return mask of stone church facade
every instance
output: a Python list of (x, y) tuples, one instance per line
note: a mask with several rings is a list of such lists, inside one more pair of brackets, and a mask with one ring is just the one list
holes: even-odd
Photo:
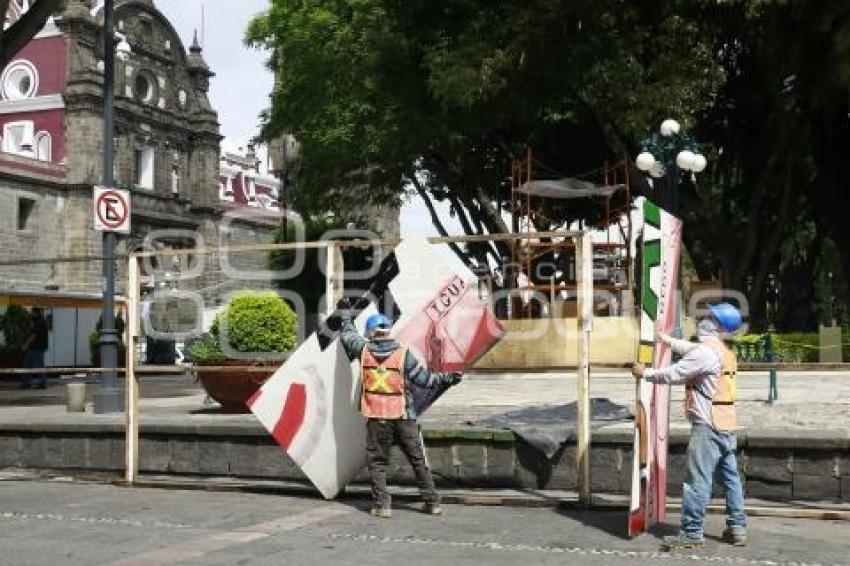
[[(5, 291), (98, 293), (102, 287), (102, 266), (100, 261), (48, 264), (9, 264), (15, 260), (102, 255), (102, 233), (93, 230), (92, 187), (101, 183), (103, 163), (103, 94), (102, 11), (85, 0), (67, 0), (63, 9), (8, 65), (0, 78), (0, 289)], [(150, 0), (117, 0), (114, 18), (117, 48), (124, 56), (115, 58), (115, 185), (132, 191), (132, 234), (119, 238), (118, 253), (140, 248), (145, 236), (156, 230), (173, 231), (158, 242), (168, 247), (267, 242), (280, 222), (280, 210), (267, 204), (276, 197), (276, 188), (265, 187), (265, 207), (222, 198), (219, 124), (216, 111), (210, 106), (208, 91), (213, 72), (207, 67), (197, 40), (186, 50), (177, 32)], [(191, 285), (197, 289), (220, 287), (221, 271), (209, 263), (202, 278)], [(264, 254), (240, 258), (241, 264), (265, 268)], [(119, 291), (124, 289), (123, 276), (118, 276)]]

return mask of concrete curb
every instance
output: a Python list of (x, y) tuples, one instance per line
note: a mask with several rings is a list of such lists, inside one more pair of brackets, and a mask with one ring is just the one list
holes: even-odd
[[(845, 450), (850, 449), (850, 430), (781, 430), (751, 432), (743, 428), (737, 432), (738, 448), (750, 447), (767, 448), (799, 448)], [(22, 433), (109, 434), (123, 434), (125, 429), (124, 416), (72, 415), (65, 418), (57, 417), (16, 421), (0, 421), (0, 433), (18, 432)], [(187, 422), (178, 422), (168, 417), (145, 417), (140, 424), (140, 434), (166, 435), (231, 436), (258, 436), (265, 437), (269, 434), (258, 422), (249, 420), (224, 422), (214, 416)], [(515, 442), (521, 437), (511, 430), (476, 427), (450, 428), (434, 428), (427, 425), (422, 426), (424, 439), (445, 441), (452, 440), (488, 441), (499, 443)], [(632, 424), (614, 424), (593, 427), (593, 444), (620, 444), (633, 442)], [(670, 429), (668, 440), (670, 444), (687, 444), (689, 437), (689, 428), (682, 426), (675, 426)]]
[[(234, 478), (304, 480), (303, 474), (255, 420), (203, 415), (178, 422), (170, 417), (143, 418), (140, 428), (139, 473), (150, 474), (225, 476)], [(575, 439), (568, 439), (551, 460), (511, 430), (466, 427), (430, 428), (425, 428), (423, 432), (431, 467), (443, 487), (576, 490)], [(850, 433), (846, 431), (774, 431), (741, 431), (738, 437), (738, 462), (748, 496), (782, 501), (791, 499), (850, 501)], [(124, 424), (121, 416), (76, 415), (20, 422), (0, 422), (0, 467), (86, 471), (116, 471), (124, 469)], [(594, 428), (591, 455), (591, 489), (593, 493), (628, 494), (631, 488), (633, 431), (629, 422)], [(669, 433), (668, 493), (679, 493), (683, 484), (688, 428), (675, 426)], [(389, 474), (392, 483), (414, 485), (415, 479), (401, 452), (394, 448)], [(368, 477), (364, 469), (356, 479), (362, 481)]]

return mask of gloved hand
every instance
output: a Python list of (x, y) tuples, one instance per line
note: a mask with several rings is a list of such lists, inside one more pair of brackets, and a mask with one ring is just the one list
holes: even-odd
[(450, 374), (451, 378), (451, 385), (453, 386), (459, 384), (462, 380), (463, 377), (462, 373), (458, 372), (453, 372)]
[(655, 331), (655, 339), (656, 343), (661, 343), (669, 345), (672, 343), (673, 339), (672, 337), (660, 331)]
[(632, 365), (631, 372), (633, 378), (640, 381), (643, 377), (646, 369), (646, 366), (642, 363), (637, 362)]

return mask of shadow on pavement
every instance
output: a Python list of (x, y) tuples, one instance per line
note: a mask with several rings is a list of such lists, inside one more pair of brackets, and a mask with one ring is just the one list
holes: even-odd
[(560, 515), (623, 540), (628, 540), (627, 525), (627, 512), (623, 510), (586, 510), (572, 509), (566, 506), (559, 506), (555, 511)]
[(679, 532), (678, 524), (666, 522), (664, 523), (659, 523), (648, 529), (646, 534), (652, 536), (660, 541), (666, 536), (673, 535), (677, 535)]
[[(233, 413), (229, 413), (217, 405), (206, 407), (196, 409), (189, 410), (189, 414), (196, 415), (210, 415), (219, 414), (223, 415), (228, 414), (235, 414)], [(246, 412), (245, 414), (251, 414)]]

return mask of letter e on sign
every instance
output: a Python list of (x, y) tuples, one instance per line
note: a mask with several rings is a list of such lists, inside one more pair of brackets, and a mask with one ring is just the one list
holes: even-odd
[(101, 231), (108, 231), (129, 234), (131, 229), (130, 218), (130, 195), (129, 191), (100, 186), (95, 186), (93, 194), (93, 206), (94, 228)]

